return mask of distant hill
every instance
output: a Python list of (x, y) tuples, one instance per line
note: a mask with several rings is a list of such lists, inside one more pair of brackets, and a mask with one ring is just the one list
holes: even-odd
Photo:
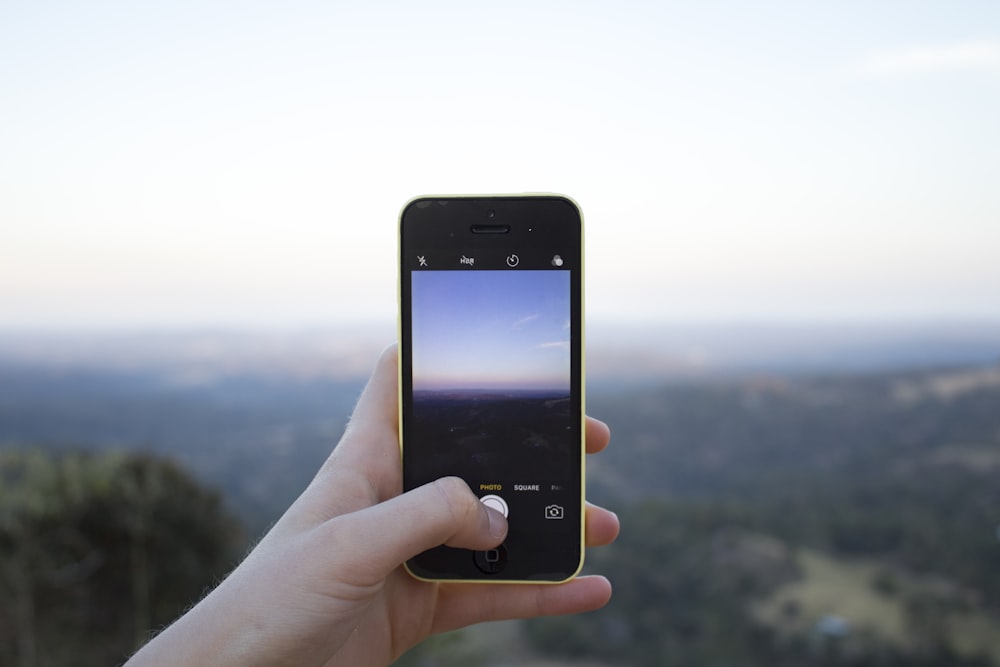
[[(589, 569), (610, 575), (616, 594), (607, 610), (570, 619), (543, 619), (517, 626), (517, 654), (611, 665), (861, 665), (995, 667), (1000, 664), (1000, 568), (1000, 366), (988, 342), (980, 342), (907, 366), (898, 354), (858, 368), (859, 353), (845, 361), (776, 363), (733, 361), (671, 366), (666, 356), (652, 356), (642, 370), (642, 348), (595, 346), (588, 385), (588, 410), (612, 426), (613, 446), (588, 462), (588, 496), (617, 510), (624, 524), (620, 543), (588, 554)], [(170, 455), (218, 490), (254, 536), (267, 527), (306, 485), (338, 439), (380, 346), (370, 345), (348, 370), (324, 367), (316, 348), (282, 345), (266, 363), (245, 354), (257, 344), (248, 340), (231, 355), (222, 344), (201, 342), (205, 360), (167, 344), (156, 356), (124, 351), (115, 363), (101, 364), (114, 347), (106, 341), (84, 353), (14, 355), (0, 342), (0, 446), (146, 450)], [(501, 664), (504, 651), (474, 632), (471, 639), (438, 642), (401, 664)], [(427, 663), (438, 650), (455, 658)]]
[[(994, 322), (881, 324), (877, 323), (693, 324), (589, 322), (587, 329), (588, 377), (593, 382), (608, 385), (665, 382), (760, 372), (797, 374), (877, 372), (902, 369), (988, 365), (1000, 361), (1000, 320)], [(379, 353), (396, 339), (396, 327), (391, 321), (306, 331), (183, 330), (86, 332), (0, 331), (0, 362), (13, 362), (61, 368), (137, 371), (153, 371), (176, 384), (206, 384), (222, 377), (246, 375), (345, 380), (365, 378)]]
[(133, 371), (53, 367), (0, 362), (0, 447), (29, 444), (58, 449), (108, 449), (143, 450), (173, 456), (204, 480), (223, 490), (234, 512), (242, 517), (253, 533), (267, 527), (304, 488), (338, 440), (361, 389), (362, 381), (245, 374), (218, 378), (202, 383), (176, 383), (171, 376), (153, 370)]
[(614, 426), (615, 446), (591, 465), (591, 487), (598, 497), (640, 497), (646, 494), (739, 495), (772, 484), (775, 480), (808, 473), (851, 474), (873, 470), (901, 470), (925, 461), (953, 465), (965, 461), (988, 467), (1000, 449), (1000, 365), (983, 367), (808, 377), (759, 374), (741, 378), (680, 384), (638, 390), (590, 393), (588, 409)]

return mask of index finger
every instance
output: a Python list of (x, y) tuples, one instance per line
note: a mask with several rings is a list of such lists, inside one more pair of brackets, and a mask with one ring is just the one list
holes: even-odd
[(586, 419), (585, 432), (586, 450), (588, 454), (593, 454), (601, 451), (610, 443), (610, 430), (606, 423), (589, 416)]

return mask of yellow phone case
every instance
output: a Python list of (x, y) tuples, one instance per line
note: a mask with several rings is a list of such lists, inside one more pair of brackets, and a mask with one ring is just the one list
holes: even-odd
[[(576, 570), (568, 578), (557, 581), (534, 580), (466, 579), (440, 579), (423, 577), (410, 570), (408, 563), (403, 564), (409, 575), (416, 579), (432, 583), (479, 583), (502, 584), (560, 584), (572, 580), (582, 571), (585, 559), (586, 479), (586, 387), (585, 250), (585, 227), (582, 209), (576, 200), (568, 196), (556, 193), (532, 192), (532, 193), (437, 195), (421, 195), (413, 197), (401, 207), (397, 223), (397, 264), (400, 268), (397, 277), (397, 341), (402, 341), (402, 255), (401, 228), (403, 214), (412, 202), (422, 199), (435, 199), (489, 197), (560, 197), (572, 203), (579, 213), (581, 229), (580, 240), (580, 275), (581, 293), (580, 306), (581, 328), (581, 411), (580, 472), (581, 476), (580, 513), (580, 560)], [(398, 435), (401, 461), (404, 454), (402, 422), (402, 356), (398, 354), (397, 381)]]

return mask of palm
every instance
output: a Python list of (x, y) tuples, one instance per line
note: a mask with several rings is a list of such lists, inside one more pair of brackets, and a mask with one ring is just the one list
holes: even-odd
[(362, 667), (387, 665), (398, 658), (401, 654), (427, 637), (431, 631), (437, 585), (416, 580), (400, 570), (387, 577), (384, 587), (358, 612), (356, 629), (335, 655), (325, 664), (329, 667), (357, 666)]
[[(430, 635), (484, 621), (573, 612), (603, 604), (610, 592), (606, 581), (583, 577), (564, 585), (435, 584), (414, 579), (400, 565), (392, 571), (367, 599), (357, 601), (355, 630), (327, 665), (375, 666), (387, 664)], [(333, 516), (370, 507), (394, 498), (402, 492), (401, 465), (398, 442), (397, 386), (395, 380), (395, 354), (386, 354), (358, 406), (347, 433), (324, 467), (331, 470), (334, 478), (351, 478), (353, 487), (368, 493), (337, 494), (336, 485), (322, 484), (323, 507)], [(607, 544), (617, 536), (617, 518), (605, 510), (588, 506), (586, 543), (590, 546)], [(604, 424), (588, 419), (586, 436), (588, 453), (598, 452), (608, 444), (609, 434)]]

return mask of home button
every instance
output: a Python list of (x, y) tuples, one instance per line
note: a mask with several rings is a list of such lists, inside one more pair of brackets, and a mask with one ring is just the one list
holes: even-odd
[(497, 574), (504, 570), (508, 561), (508, 553), (505, 545), (501, 545), (495, 548), (483, 551), (474, 551), (474, 561), (477, 568), (484, 573), (492, 575)]

